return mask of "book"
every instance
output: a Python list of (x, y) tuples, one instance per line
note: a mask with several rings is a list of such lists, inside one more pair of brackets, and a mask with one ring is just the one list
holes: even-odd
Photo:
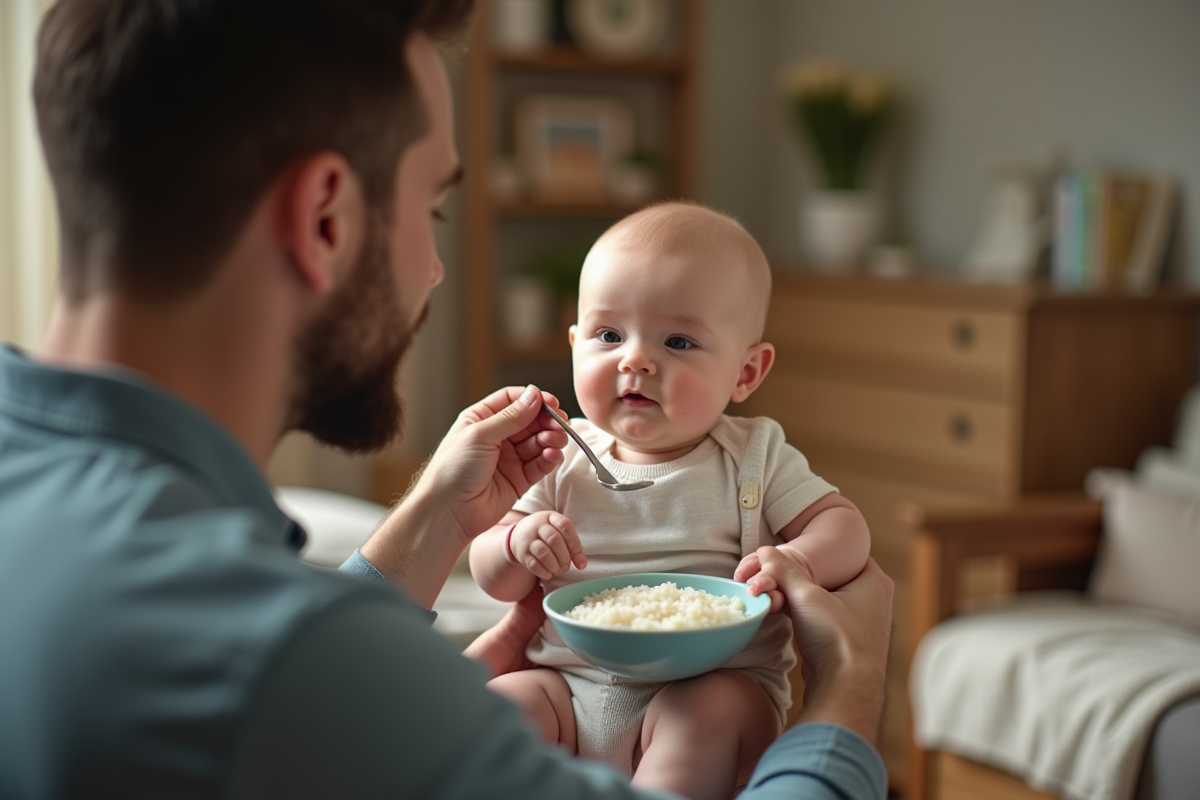
[(1155, 176), (1149, 180), (1143, 210), (1139, 216), (1128, 259), (1122, 277), (1122, 285), (1128, 291), (1140, 293), (1152, 291), (1160, 280), (1174, 213), (1175, 191), (1172, 181), (1167, 176)]
[(1081, 207), (1078, 197), (1079, 183), (1077, 173), (1067, 172), (1059, 176), (1055, 183), (1054, 206), (1054, 236), (1051, 252), (1051, 281), (1058, 288), (1065, 291), (1073, 291), (1079, 288), (1077, 264), (1081, 263), (1078, 253), (1079, 214)]
[(1065, 173), (1058, 178), (1054, 190), (1053, 223), (1054, 239), (1052, 247), (1050, 270), (1052, 283), (1063, 291), (1115, 289), (1141, 293), (1153, 290), (1160, 278), (1173, 216), (1175, 201), (1172, 181), (1164, 176), (1092, 171)]
[(1101, 256), (1099, 271), (1102, 277), (1099, 283), (1100, 288), (1114, 288), (1120, 286), (1127, 271), (1137, 228), (1151, 189), (1149, 180), (1145, 178), (1119, 175), (1112, 175), (1107, 178), (1104, 198), (1105, 210), (1102, 220), (1101, 237)]

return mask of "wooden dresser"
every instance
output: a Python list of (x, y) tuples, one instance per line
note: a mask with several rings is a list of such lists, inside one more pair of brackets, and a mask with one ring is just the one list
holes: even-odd
[[(861, 508), (871, 526), (874, 556), (896, 582), (896, 630), (888, 712), (882, 746), (894, 787), (902, 792), (909, 723), (905, 678), (913, 643), (907, 639), (909, 541), (895, 514), (902, 500), (941, 505), (1009, 497), (1031, 490), (1080, 489), (1085, 472), (1094, 465), (1131, 466), (1143, 447), (1170, 441), (1178, 403), (1195, 378), (1198, 296), (1178, 291), (1140, 297), (1110, 294), (1064, 294), (1042, 286), (986, 286), (939, 279), (890, 280), (777, 273), (767, 333), (778, 352), (776, 365), (762, 387), (736, 413), (775, 417), (815, 468)], [(980, 564), (967, 578), (981, 594), (1004, 588), (1004, 564)]]

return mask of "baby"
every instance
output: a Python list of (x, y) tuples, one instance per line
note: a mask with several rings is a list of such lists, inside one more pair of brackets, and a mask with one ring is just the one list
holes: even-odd
[[(768, 419), (725, 416), (727, 404), (744, 401), (760, 385), (774, 363), (774, 347), (761, 341), (772, 282), (766, 258), (754, 239), (733, 219), (695, 204), (666, 203), (635, 212), (606, 231), (589, 251), (580, 276), (578, 321), (570, 330), (576, 394), (585, 417), (571, 424), (620, 480), (653, 479), (652, 488), (614, 493), (597, 483), (592, 468), (577, 447), (567, 451), (565, 463), (528, 492), (504, 519), (472, 544), (469, 561), (476, 580), (491, 596), (511, 602), (524, 596), (541, 580), (548, 591), (578, 580), (640, 572), (682, 572), (745, 580), (751, 593), (771, 592), (773, 611), (783, 603), (774, 580), (760, 572), (757, 548), (774, 545), (794, 559), (817, 584), (832, 590), (854, 578), (865, 565), (870, 545), (867, 525), (856, 507), (810, 470), (804, 456), (785, 442), (781, 426)], [(769, 617), (748, 647), (718, 670), (694, 678), (663, 684), (614, 677), (579, 660), (547, 623), (527, 651), (536, 668), (496, 677), (489, 686), (523, 706), (547, 739), (625, 770), (636, 784), (696, 798), (730, 796), (780, 730), (791, 701), (787, 673), (795, 662), (787, 620), (779, 614)]]

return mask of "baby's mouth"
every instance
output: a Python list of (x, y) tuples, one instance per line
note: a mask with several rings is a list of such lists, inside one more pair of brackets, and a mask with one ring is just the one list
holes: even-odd
[(635, 406), (646, 406), (655, 403), (649, 398), (639, 393), (632, 392), (624, 394), (620, 399), (624, 404)]

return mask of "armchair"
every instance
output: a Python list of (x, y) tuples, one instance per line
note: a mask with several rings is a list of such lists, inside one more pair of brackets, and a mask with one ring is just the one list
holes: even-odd
[[(902, 521), (912, 529), (912, 698), (915, 738), (910, 750), (908, 800), (1025, 800), (1085, 796), (1156, 798), (1195, 797), (1200, 789), (1200, 674), (1188, 674), (1191, 658), (1200, 673), (1200, 623), (1084, 595), (1107, 528), (1128, 523), (1114, 517), (1116, 504), (1063, 494), (1031, 496), (987, 507), (932, 509), (909, 504), (900, 510)], [(960, 579), (965, 565), (981, 557), (1003, 558), (1016, 602), (973, 611)], [(995, 719), (974, 720), (990, 743), (964, 747), (929, 720), (950, 702), (949, 716), (979, 714), (981, 709), (999, 709)], [(1080, 791), (1080, 762), (1105, 752), (1116, 779)], [(1177, 504), (1172, 514), (1200, 514), (1200, 502), (1173, 496), (1153, 495), (1135, 487), (1138, 502)], [(1079, 640), (1101, 641), (1112, 618), (1127, 637), (1095, 654), (1071, 651)], [(1113, 693), (1096, 675), (1152, 674), (1139, 687)], [(1046, 679), (1046, 664), (1071, 665), (1065, 689)], [(1045, 589), (1069, 589), (1072, 595), (1028, 594)], [(1184, 520), (1185, 536), (1198, 530), (1194, 516)], [(1095, 708), (1059, 708), (1064, 703), (1094, 702)], [(1120, 652), (1125, 641), (1141, 641), (1148, 646)], [(1106, 542), (1110, 564), (1120, 548)], [(1030, 787), (1030, 782), (1062, 793), (1052, 794)], [(1114, 587), (1111, 566), (1107, 578), (1110, 596)], [(1016, 652), (1022, 647), (1036, 651), (1032, 657)], [(958, 647), (958, 663), (945, 648)], [(1066, 745), (1055, 753), (1052, 738)]]

